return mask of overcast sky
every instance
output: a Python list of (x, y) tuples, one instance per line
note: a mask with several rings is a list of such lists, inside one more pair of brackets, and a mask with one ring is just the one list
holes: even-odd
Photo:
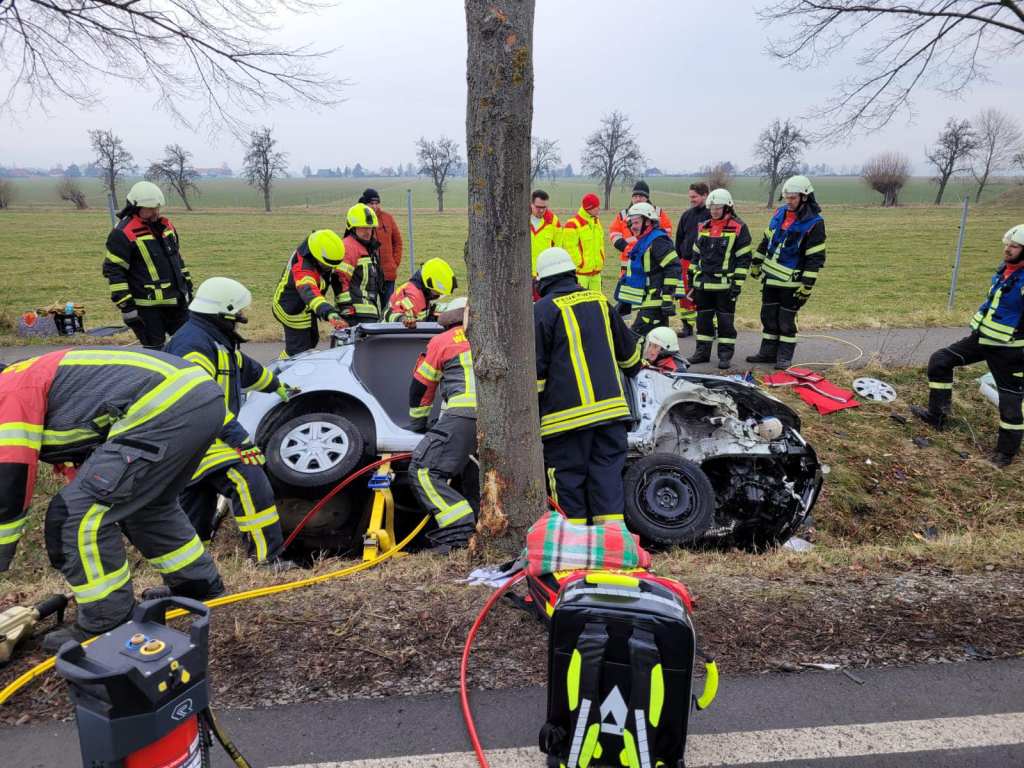
[[(563, 161), (578, 165), (583, 141), (606, 112), (617, 108), (629, 114), (648, 162), (667, 171), (696, 168), (718, 160), (730, 160), (742, 168), (751, 163), (751, 146), (762, 128), (775, 117), (796, 117), (824, 101), (835, 84), (852, 73), (849, 56), (820, 71), (788, 71), (764, 53), (766, 34), (750, 2), (653, 0), (631, 5), (612, 0), (538, 0), (535, 27), (535, 86), (534, 135), (559, 140)], [(341, 106), (317, 113), (300, 106), (284, 106), (253, 120), (272, 126), (294, 169), (362, 164), (371, 168), (413, 161), (415, 138), (448, 134), (464, 148), (466, 42), (462, 0), (378, 0), (359, 2), (343, 0), (336, 7), (285, 22), (280, 38), (317, 47), (342, 46), (323, 65), (351, 81)], [(226, 133), (212, 143), (205, 132), (194, 134), (173, 124), (165, 114), (151, 107), (146, 93), (136, 87), (109, 85), (103, 108), (88, 112), (68, 104), (54, 104), (49, 120), (33, 116), (0, 122), (0, 164), (41, 166), (90, 160), (86, 128), (113, 128), (142, 166), (158, 156), (165, 143), (179, 142), (194, 152), (196, 165), (241, 164), (242, 148)], [(811, 163), (856, 164), (881, 148), (902, 151), (924, 172), (923, 150), (949, 115), (969, 117), (984, 107), (1000, 107), (1024, 123), (1024, 101), (1021, 96), (1020, 58), (993, 68), (994, 83), (977, 86), (960, 102), (923, 90), (916, 98), (917, 117), (909, 126), (904, 118), (883, 133), (839, 147), (813, 147), (806, 156)]]

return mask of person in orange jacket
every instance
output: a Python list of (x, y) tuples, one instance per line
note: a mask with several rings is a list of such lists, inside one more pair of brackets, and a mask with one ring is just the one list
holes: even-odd
[(371, 207), (377, 215), (378, 223), (375, 234), (376, 238), (379, 243), (379, 258), (383, 281), (381, 292), (382, 302), (386, 304), (395, 290), (398, 270), (402, 260), (404, 243), (398, 226), (392, 214), (383, 210), (379, 193), (374, 188), (367, 188), (358, 201)]
[[(620, 277), (624, 274), (629, 258), (629, 249), (636, 240), (630, 229), (628, 212), (629, 206), (617, 214), (609, 229), (609, 235), (611, 243), (620, 253)], [(631, 197), (631, 205), (642, 202), (650, 203), (650, 190), (648, 185), (644, 180), (639, 180), (634, 184)], [(658, 206), (654, 206), (659, 218), (659, 225), (671, 238), (673, 230), (671, 220), (667, 212)]]

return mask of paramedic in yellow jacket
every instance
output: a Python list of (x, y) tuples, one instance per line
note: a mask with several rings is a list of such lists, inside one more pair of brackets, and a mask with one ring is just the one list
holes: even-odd
[(604, 230), (599, 218), (600, 200), (596, 194), (589, 193), (583, 196), (580, 208), (576, 214), (565, 222), (562, 228), (562, 247), (570, 254), (576, 265), (577, 283), (586, 290), (602, 292), (602, 275), (605, 259)]

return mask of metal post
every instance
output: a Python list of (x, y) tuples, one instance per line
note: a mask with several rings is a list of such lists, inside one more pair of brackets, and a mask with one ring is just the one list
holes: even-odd
[(409, 257), (410, 275), (414, 274), (416, 269), (414, 252), (413, 229), (413, 217), (412, 190), (411, 188), (407, 190), (407, 205), (408, 227), (408, 247)]
[(112, 192), (108, 192), (107, 202), (108, 204), (108, 210), (111, 221), (111, 226), (113, 227), (117, 225), (116, 212), (116, 204), (114, 196)]
[(951, 285), (948, 298), (947, 311), (952, 311), (954, 307), (958, 278), (967, 221), (969, 204), (969, 196), (965, 195), (963, 201), (963, 206), (954, 266), (952, 274)]

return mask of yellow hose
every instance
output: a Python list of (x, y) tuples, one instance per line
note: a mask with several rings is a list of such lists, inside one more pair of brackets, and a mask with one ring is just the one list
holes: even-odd
[[(393, 548), (371, 560), (324, 574), (276, 585), (254, 589), (213, 599), (205, 603), (208, 607), (213, 608), (257, 598), (269, 596), (351, 575), (375, 566), (394, 556), (412, 541), (423, 530), (430, 518), (425, 516), (414, 530)], [(31, 681), (55, 667), (56, 656), (38, 664), (14, 680), (0, 692), (0, 705), (4, 704)], [(167, 619), (175, 618), (188, 614), (184, 610), (176, 609), (165, 614)], [(92, 638), (82, 644), (87, 645), (96, 639)]]

